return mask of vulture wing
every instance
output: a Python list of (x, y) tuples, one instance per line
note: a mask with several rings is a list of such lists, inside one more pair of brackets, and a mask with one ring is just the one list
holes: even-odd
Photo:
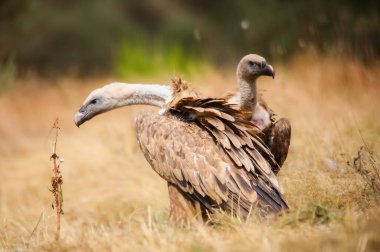
[(277, 179), (274, 175), (267, 160), (273, 158), (270, 152), (253, 132), (258, 131), (250, 122), (243, 120), (243, 116), (229, 105), (225, 99), (200, 99), (192, 97), (182, 97), (176, 96), (169, 105), (166, 114), (162, 115), (152, 112), (145, 111), (139, 114), (136, 119), (138, 141), (146, 158), (156, 172), (163, 178), (177, 187), (193, 200), (200, 202), (203, 207), (212, 212), (216, 207), (246, 217), (254, 206), (258, 206), (262, 213), (276, 212), (288, 207), (282, 196), (282, 191)]

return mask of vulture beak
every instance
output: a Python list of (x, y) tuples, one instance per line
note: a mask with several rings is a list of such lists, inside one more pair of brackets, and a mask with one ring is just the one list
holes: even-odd
[(79, 128), (79, 126), (83, 124), (86, 121), (90, 119), (89, 117), (88, 119), (88, 113), (86, 113), (86, 109), (85, 106), (82, 106), (79, 111), (75, 114), (74, 121), (75, 125)]
[(264, 68), (263, 68), (261, 73), (263, 74), (261, 75), (270, 76), (274, 79), (275, 75), (275, 72), (273, 68), (270, 64), (265, 64)]
[(83, 116), (83, 114), (79, 112), (78, 111), (75, 115), (74, 120), (75, 125), (79, 128), (80, 125), (84, 123)]

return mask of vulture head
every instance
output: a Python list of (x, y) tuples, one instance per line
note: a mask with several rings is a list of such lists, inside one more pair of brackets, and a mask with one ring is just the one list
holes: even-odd
[(78, 127), (85, 122), (97, 115), (117, 108), (134, 104), (148, 105), (161, 107), (171, 98), (171, 90), (169, 86), (154, 84), (131, 84), (115, 82), (96, 89), (90, 93), (83, 103), (79, 110), (75, 115), (74, 122)]
[(262, 57), (256, 54), (249, 54), (245, 56), (244, 56), (239, 63), (237, 69), (237, 74), (238, 78), (246, 81), (249, 83), (254, 82), (258, 77), (263, 76), (271, 76), (273, 79), (275, 76), (275, 72), (272, 66), (266, 62), (265, 58)]
[(99, 114), (103, 113), (118, 107), (120, 100), (120, 92), (119, 91), (123, 89), (124, 84), (120, 83), (112, 83), (100, 88), (96, 89), (90, 93), (79, 110), (75, 115), (74, 122), (78, 127), (85, 122), (91, 119), (95, 116)]

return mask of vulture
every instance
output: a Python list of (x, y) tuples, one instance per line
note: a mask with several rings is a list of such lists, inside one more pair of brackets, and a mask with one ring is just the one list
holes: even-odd
[(273, 172), (277, 174), (285, 161), (287, 156), (291, 137), (291, 126), (289, 120), (285, 118), (275, 119), (275, 114), (268, 106), (262, 96), (258, 94), (256, 80), (261, 76), (268, 76), (275, 77), (275, 72), (272, 66), (266, 62), (266, 59), (256, 54), (248, 54), (241, 59), (237, 68), (237, 80), (239, 87), (239, 91), (232, 93), (228, 93), (225, 97), (231, 104), (237, 104), (237, 109), (241, 110), (245, 119), (250, 121), (262, 131), (261, 138), (274, 156), (276, 163), (272, 165)]
[(137, 139), (141, 150), (154, 171), (162, 178), (167, 181), (170, 201), (170, 218), (176, 222), (183, 221), (190, 221), (198, 218), (207, 221), (210, 215), (218, 211), (223, 211), (242, 218), (246, 218), (253, 212), (259, 216), (265, 216), (288, 209), (280, 183), (272, 171), (271, 162), (267, 161), (274, 158), (269, 150), (258, 136), (260, 130), (249, 121), (244, 119), (244, 115), (224, 98), (202, 98), (196, 93), (181, 79), (173, 79), (172, 84), (168, 85), (112, 83), (91, 92), (75, 116), (75, 123), (78, 127), (95, 116), (113, 109), (134, 104), (150, 105), (162, 108), (158, 111), (140, 111), (135, 119)]

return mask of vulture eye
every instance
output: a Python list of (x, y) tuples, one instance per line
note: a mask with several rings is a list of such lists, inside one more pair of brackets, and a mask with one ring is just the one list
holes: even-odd
[(249, 66), (256, 67), (257, 65), (257, 63), (253, 61), (250, 61), (248, 62)]
[(88, 104), (96, 104), (98, 100), (99, 99), (95, 99), (91, 100), (92, 101)]

